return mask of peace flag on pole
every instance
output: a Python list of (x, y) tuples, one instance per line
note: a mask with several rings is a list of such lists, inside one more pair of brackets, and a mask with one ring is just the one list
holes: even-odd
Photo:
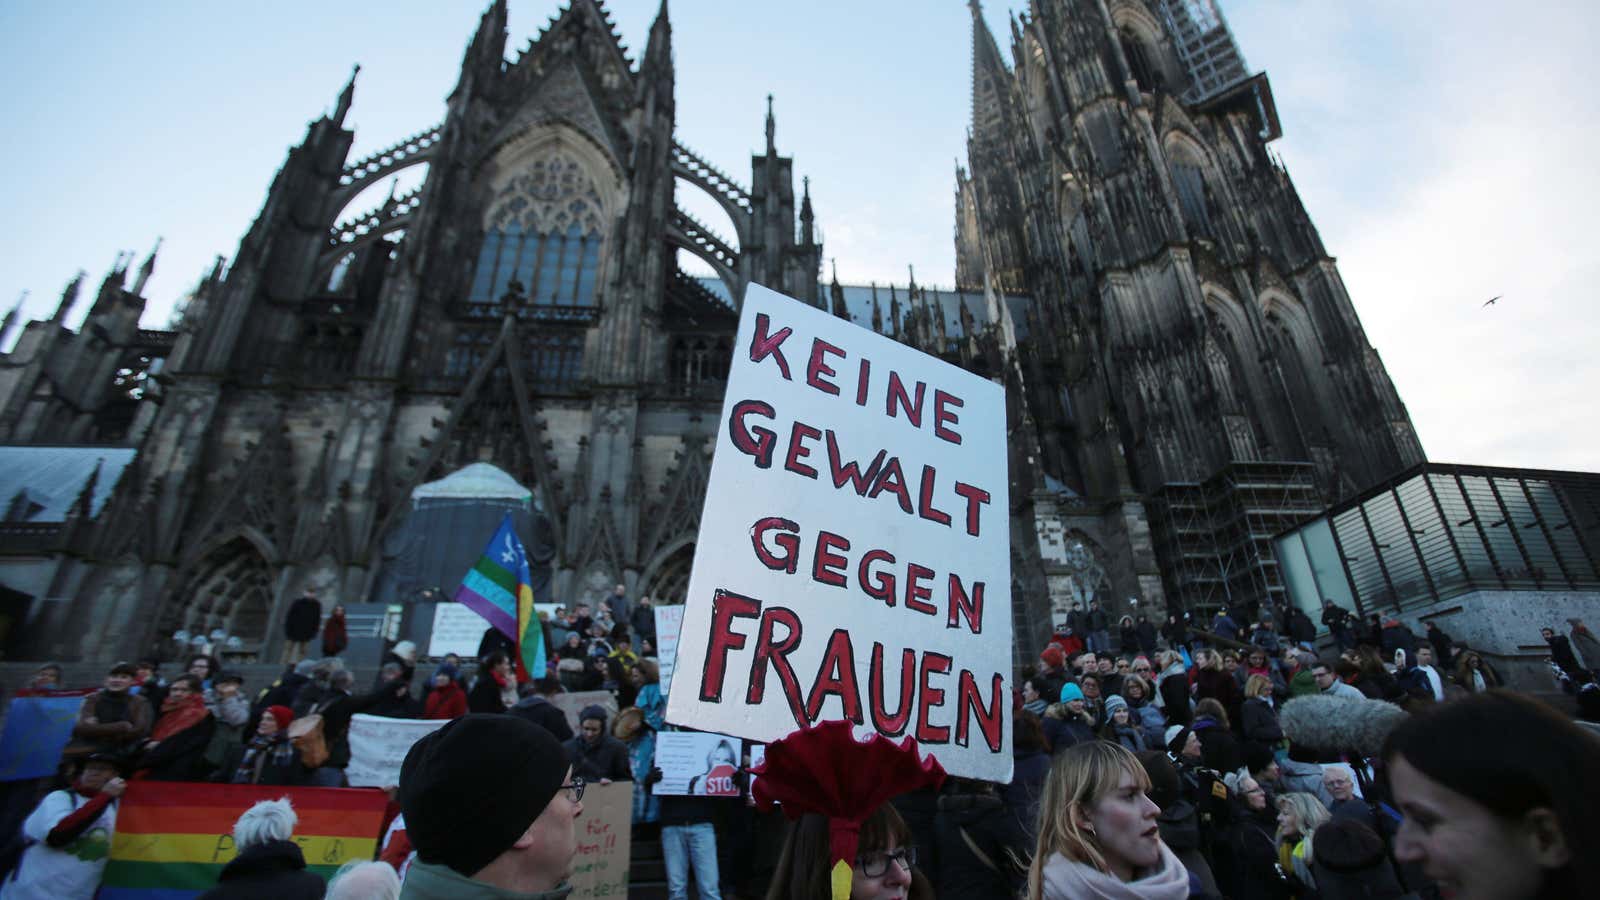
[[(525, 549), (514, 530), (511, 513), (507, 512), (481, 557), (463, 580), (455, 595), (455, 600), (469, 607), (519, 646), (516, 662), (520, 678), (543, 677), (545, 673), (544, 645), (542, 629), (534, 612), (531, 570)], [(535, 639), (526, 639), (531, 631)]]

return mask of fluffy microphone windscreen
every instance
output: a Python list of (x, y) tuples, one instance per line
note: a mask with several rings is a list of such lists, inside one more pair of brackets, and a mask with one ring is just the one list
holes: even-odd
[(1378, 756), (1387, 735), (1408, 715), (1398, 707), (1384, 701), (1318, 694), (1294, 698), (1285, 703), (1279, 713), (1279, 722), (1284, 733), (1293, 744), (1331, 752), (1355, 751), (1365, 757)]

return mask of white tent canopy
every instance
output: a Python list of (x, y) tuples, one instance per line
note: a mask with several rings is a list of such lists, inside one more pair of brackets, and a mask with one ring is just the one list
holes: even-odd
[(468, 465), (439, 480), (423, 484), (414, 489), (411, 496), (414, 504), (422, 500), (441, 499), (486, 500), (513, 500), (523, 503), (530, 502), (531, 491), (519, 483), (506, 472), (493, 465), (479, 462)]

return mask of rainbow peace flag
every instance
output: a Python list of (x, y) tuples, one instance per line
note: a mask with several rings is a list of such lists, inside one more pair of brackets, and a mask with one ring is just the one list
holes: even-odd
[(546, 669), (542, 628), (534, 611), (531, 569), (525, 549), (515, 533), (511, 513), (507, 512), (481, 557), (463, 579), (454, 599), (474, 610), (495, 628), (518, 643), (519, 651), (516, 663), (522, 679), (543, 677)]
[(387, 797), (377, 789), (300, 788), (196, 783), (132, 781), (118, 805), (116, 828), (98, 899), (103, 900), (190, 900), (217, 884), (224, 865), (236, 856), (231, 830), (239, 817), (256, 802), (288, 796), (299, 819), (293, 833), (306, 859), (308, 870), (328, 879), (346, 860), (374, 858)]

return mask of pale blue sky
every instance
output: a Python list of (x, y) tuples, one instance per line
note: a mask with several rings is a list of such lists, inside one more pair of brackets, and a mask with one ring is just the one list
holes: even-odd
[[(1276, 144), (1342, 272), (1368, 331), (1407, 402), (1431, 459), (1600, 471), (1600, 427), (1589, 412), (1600, 383), (1600, 324), (1592, 289), (1600, 273), (1591, 212), (1600, 200), (1600, 178), (1588, 156), (1597, 136), (1600, 6), (1552, 0), (1520, 19), (1493, 3), (1368, 0), (1221, 0), (1248, 63), (1271, 77), (1286, 136)], [(56, 4), (0, 0), (0, 80), (12, 87), (0, 103), (9, 134), (0, 156), (0, 306), (31, 289), (26, 315), (47, 316), (64, 282), (81, 266), (98, 280), (120, 248), (145, 254), (158, 235), (165, 236), (147, 321), (157, 325), (219, 253), (232, 256), (287, 148), (301, 139), (306, 123), (331, 106), (354, 61), (363, 65), (351, 118), (359, 157), (437, 122), (483, 3), (457, 2), (215, 4), (197, 2)], [(746, 3), (675, 0), (671, 6), (678, 71), (678, 138), (742, 181), (761, 139), (766, 93), (777, 95), (778, 145), (808, 175), (827, 249), (845, 281), (904, 281), (910, 263), (922, 282), (952, 282), (952, 168), (963, 151), (970, 99), (970, 15), (961, 1)], [(608, 3), (632, 55), (641, 53), (656, 1)], [(521, 47), (558, 8), (555, 0), (511, 0), (511, 45)], [(989, 2), (986, 11), (1004, 50), (1009, 46), (1005, 6)], [(1478, 304), (1497, 293), (1507, 298), (1486, 311)], [(727, 232), (705, 207), (692, 210)]]

